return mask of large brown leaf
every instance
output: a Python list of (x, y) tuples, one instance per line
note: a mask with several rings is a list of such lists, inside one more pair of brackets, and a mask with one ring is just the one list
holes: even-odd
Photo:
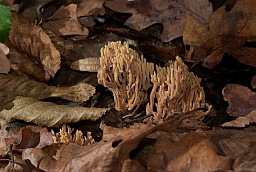
[(252, 111), (255, 110), (256, 102), (256, 93), (251, 91), (250, 89), (245, 86), (240, 85), (236, 84), (228, 84), (223, 90), (222, 92), (225, 100), (229, 103), (229, 107), (228, 107), (227, 111), (231, 116), (236, 117), (241, 117), (246, 115)]
[(187, 0), (164, 0), (160, 1), (156, 0), (139, 0), (133, 1), (121, 0), (108, 0), (105, 2), (105, 6), (115, 11), (123, 13), (132, 13), (132, 16), (124, 23), (129, 27), (136, 30), (141, 30), (152, 25), (156, 23), (161, 23), (164, 27), (163, 31), (161, 35), (161, 41), (168, 42), (182, 35), (183, 30), (183, 26), (185, 22), (186, 15), (190, 14), (196, 18), (203, 23), (207, 23), (208, 20), (212, 12), (212, 8), (211, 3), (207, 0), (193, 0), (195, 1)]
[(188, 171), (192, 172), (203, 171), (208, 171), (227, 170), (231, 168), (231, 160), (227, 157), (222, 156), (218, 155), (214, 146), (210, 141), (209, 137), (201, 133), (190, 132), (186, 137), (175, 143), (174, 143), (168, 138), (164, 136), (160, 136), (160, 137), (157, 141), (148, 161), (148, 167), (149, 171)]
[(41, 126), (48, 126), (46, 127), (54, 126), (58, 126), (62, 124), (80, 121), (83, 120), (96, 120), (100, 118), (105, 112), (109, 110), (109, 108), (87, 108), (79, 106), (72, 107), (65, 105), (58, 105), (53, 103), (47, 102), (43, 102), (33, 98), (17, 96), (14, 100), (0, 105), (3, 109), (0, 113), (0, 117), (4, 119), (9, 122), (15, 120), (22, 120), (27, 122), (31, 122), (37, 124)]
[(104, 135), (109, 135), (104, 138), (105, 142), (102, 141), (91, 145), (85, 146), (80, 146), (76, 144), (72, 144), (64, 145), (57, 151), (57, 155), (53, 155), (56, 157), (60, 157), (56, 160), (50, 153), (51, 151), (46, 151), (33, 148), (26, 149), (23, 153), (22, 157), (25, 161), (25, 159), (29, 159), (33, 165), (44, 171), (53, 171), (53, 169), (57, 171), (92, 171), (99, 172), (97, 171), (107, 172), (127, 170), (134, 168), (134, 166), (145, 171), (145, 169), (138, 163), (130, 162), (130, 156), (131, 151), (135, 149), (143, 138), (147, 136), (151, 133), (161, 130), (167, 130), (171, 132), (178, 127), (184, 118), (193, 114), (184, 113), (178, 116), (176, 116), (172, 119), (156, 126), (141, 128), (125, 129), (125, 130), (116, 128), (108, 127), (104, 127)]
[(12, 25), (11, 30), (9, 34), (9, 43), (12, 48), (8, 56), (11, 62), (11, 68), (15, 71), (19, 72), (20, 74), (24, 74), (35, 78), (40, 81), (47, 81), (49, 78), (54, 76), (60, 67), (60, 54), (59, 52), (52, 43), (48, 35), (44, 32), (42, 28), (32, 23), (26, 18), (20, 15), (13, 11), (12, 16)]
[(256, 13), (255, 9), (256, 1), (254, 0), (238, 0), (235, 5), (230, 11), (226, 11), (225, 6), (220, 7), (219, 9), (214, 12), (210, 18), (209, 23), (203, 23), (199, 21), (192, 16), (188, 16), (184, 27), (183, 38), (185, 44), (202, 48), (206, 52), (211, 53), (203, 59), (204, 65), (209, 68), (213, 68), (220, 62), (222, 58), (224, 53), (230, 53), (238, 60), (249, 65), (256, 66), (255, 59), (254, 55), (256, 51), (255, 48), (243, 47), (245, 41), (255, 41), (256, 31)]

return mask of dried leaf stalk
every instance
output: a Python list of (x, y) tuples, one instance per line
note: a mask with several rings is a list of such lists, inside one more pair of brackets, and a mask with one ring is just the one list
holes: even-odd
[(109, 88), (113, 93), (115, 101), (115, 107), (118, 111), (129, 109), (127, 110), (132, 110), (135, 106), (139, 105), (147, 99), (147, 90), (153, 85), (150, 81), (150, 77), (153, 73), (154, 69), (154, 63), (147, 63), (146, 60), (135, 51), (129, 47), (129, 45), (126, 41), (123, 45), (120, 41), (117, 42), (111, 42), (107, 45), (101, 49), (100, 68), (98, 72), (98, 82)]
[(168, 117), (174, 112), (185, 112), (193, 110), (193, 109), (205, 106), (205, 96), (203, 88), (199, 85), (201, 80), (192, 73), (188, 71), (188, 67), (183, 63), (181, 58), (176, 57), (176, 61), (170, 63), (169, 67), (161, 68), (157, 67), (155, 72), (151, 79), (153, 86), (152, 90), (150, 94), (150, 101), (147, 106), (146, 109), (147, 114), (154, 114), (154, 121), (158, 121), (166, 117)]

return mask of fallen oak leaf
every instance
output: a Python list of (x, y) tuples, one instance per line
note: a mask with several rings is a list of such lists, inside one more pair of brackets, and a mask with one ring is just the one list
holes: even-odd
[(123, 1), (117, 0), (106, 0), (104, 5), (109, 8), (115, 11), (122, 13), (132, 13), (132, 15), (124, 24), (133, 29), (137, 30), (141, 30), (152, 25), (156, 23), (160, 23), (164, 26), (161, 36), (161, 40), (164, 42), (168, 42), (182, 35), (183, 30), (183, 26), (185, 22), (186, 15), (189, 14), (193, 15), (196, 18), (203, 23), (207, 23), (208, 20), (213, 11), (211, 3), (207, 0), (199, 0), (195, 1), (183, 0), (175, 0), (171, 1), (167, 0), (160, 1), (154, 0), (147, 0), (131, 1), (121, 0)]
[(229, 103), (229, 107), (227, 109), (228, 114), (234, 117), (241, 117), (245, 116), (254, 110), (255, 110), (256, 102), (256, 93), (251, 91), (250, 89), (245, 86), (240, 85), (236, 84), (229, 84), (225, 86), (222, 92), (224, 99), (225, 100)]
[[(4, 119), (9, 122), (15, 120), (22, 120), (26, 122), (31, 122), (43, 126), (51, 127), (52, 126), (58, 126), (67, 123), (75, 122), (83, 120), (96, 120), (100, 118), (103, 114), (109, 110), (109, 108), (87, 108), (79, 106), (72, 107), (65, 105), (58, 105), (53, 103), (47, 102), (43, 102), (33, 98), (29, 97), (25, 97), (17, 96), (14, 100), (5, 104), (1, 104), (3, 110), (0, 112), (0, 116)], [(6, 110), (5, 107), (9, 107)]]
[(220, 62), (222, 58), (224, 53), (230, 53), (241, 62), (245, 63), (249, 65), (255, 66), (254, 54), (255, 50), (249, 47), (243, 47), (245, 42), (246, 41), (255, 41), (255, 37), (256, 33), (255, 24), (256, 18), (254, 7), (256, 2), (253, 0), (238, 0), (234, 6), (230, 11), (226, 11), (225, 6), (223, 6), (218, 9), (212, 14), (210, 18), (209, 23), (206, 24), (199, 21), (192, 16), (188, 16), (184, 28), (183, 34), (183, 38), (184, 44), (189, 45), (195, 47), (200, 47), (209, 54), (203, 59), (204, 65), (208, 68), (213, 68)]
[(75, 4), (71, 4), (67, 6), (66, 7), (62, 6), (58, 9), (52, 17), (44, 22), (43, 21), (42, 27), (45, 29), (50, 30), (59, 35), (65, 36), (70, 35), (81, 35), (86, 36), (89, 34), (89, 30), (81, 25), (78, 20), (77, 15), (77, 5)]
[[(12, 25), (11, 30), (9, 36), (9, 40), (10, 52), (8, 56), (11, 62), (11, 66), (13, 70), (18, 71), (29, 76), (31, 76), (41, 81), (47, 81), (50, 77), (54, 77), (56, 73), (60, 67), (60, 53), (52, 43), (49, 37), (40, 26), (38, 26), (32, 23), (26, 18), (20, 15), (13, 11), (12, 16)], [(16, 56), (17, 52), (23, 55)], [(16, 52), (12, 53), (14, 48)], [(24, 64), (27, 66), (24, 69)]]

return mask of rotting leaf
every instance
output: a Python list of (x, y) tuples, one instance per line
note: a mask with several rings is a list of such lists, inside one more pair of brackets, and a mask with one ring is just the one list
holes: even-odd
[[(12, 25), (11, 30), (9, 36), (9, 44), (13, 49), (10, 49), (10, 52), (8, 56), (11, 62), (11, 68), (15, 71), (19, 71), (19, 72), (35, 78), (40, 81), (47, 81), (50, 77), (54, 77), (56, 73), (60, 67), (60, 54), (59, 52), (52, 43), (48, 35), (44, 32), (42, 28), (32, 23), (26, 18), (20, 15), (13, 11), (12, 16)], [(14, 49), (19, 53), (11, 51)], [(21, 54), (17, 57), (16, 54)], [(26, 64), (26, 67), (23, 66)]]
[(1, 47), (0, 49), (0, 73), (8, 73), (10, 70), (10, 62), (8, 58), (7, 58), (5, 53), (1, 50)]
[(32, 97), (40, 99), (51, 97), (58, 97), (69, 100), (71, 101), (80, 103), (85, 101), (89, 99), (89, 97), (93, 95), (95, 92), (95, 88), (92, 86), (88, 84), (82, 83), (69, 87), (62, 87), (48, 86), (47, 84), (34, 81), (21, 76), (17, 76), (9, 74), (8, 75), (2, 74), (0, 74), (0, 91), (6, 93), (23, 96)]
[(248, 151), (244, 154), (235, 160), (233, 166), (233, 170), (236, 171), (249, 171), (247, 172), (252, 171), (256, 171), (256, 160), (255, 162), (256, 156), (256, 147), (254, 143), (253, 145), (251, 145), (248, 149), (251, 151)]
[(190, 132), (189, 134), (179, 141), (174, 143), (170, 141), (167, 137), (161, 136), (157, 141), (148, 161), (148, 171), (189, 171), (193, 172), (200, 171), (214, 171), (226, 169), (225, 170), (231, 169), (231, 160), (227, 157), (221, 156), (217, 154), (216, 149), (209, 139), (209, 137), (202, 133)]
[(236, 84), (229, 84), (223, 89), (222, 93), (224, 97), (224, 101), (225, 99), (229, 104), (229, 108), (228, 106), (227, 111), (231, 116), (236, 117), (242, 117), (246, 115), (252, 111), (255, 110), (256, 102), (256, 93), (252, 92), (250, 89), (245, 86), (240, 85)]
[(62, 6), (58, 9), (54, 15), (50, 19), (45, 21), (42, 25), (43, 28), (46, 29), (50, 30), (59, 35), (65, 36), (70, 35), (81, 35), (86, 36), (89, 34), (89, 30), (81, 25), (78, 20), (77, 15), (77, 5), (75, 4), (71, 4), (67, 6), (66, 7)]
[(245, 116), (239, 117), (234, 120), (227, 122), (226, 122), (220, 126), (227, 127), (245, 127), (245, 126), (250, 124), (252, 123), (256, 123), (256, 110), (254, 110), (252, 111), (246, 115)]
[(106, 0), (86, 0), (88, 1), (79, 0), (77, 11), (78, 18), (79, 17), (88, 16), (97, 14), (98, 11), (99, 13), (102, 9), (102, 6), (105, 1)]
[(124, 23), (129, 27), (136, 30), (141, 30), (152, 25), (156, 23), (161, 23), (164, 27), (163, 31), (161, 35), (161, 41), (168, 42), (180, 36), (182, 36), (183, 28), (185, 22), (186, 14), (191, 14), (196, 18), (203, 23), (207, 23), (209, 18), (212, 13), (212, 7), (211, 3), (207, 0), (198, 0), (194, 1), (186, 0), (172, 0), (174, 1), (164, 0), (160, 1), (154, 0), (150, 0), (146, 1), (146, 0), (133, 1), (121, 0), (123, 1), (117, 0), (106, 0), (105, 6), (115, 11), (123, 13), (130, 13), (134, 14)]
[(255, 126), (250, 126), (250, 127), (240, 130), (228, 128), (217, 128), (212, 131), (210, 131), (211, 133), (211, 140), (212, 138), (214, 144), (218, 147), (219, 151), (219, 154), (228, 156), (228, 157), (232, 159), (236, 159), (240, 157), (242, 155), (249, 151), (250, 153), (250, 147), (255, 143), (256, 139), (256, 132), (255, 134), (256, 129)]
[[(138, 145), (141, 140), (150, 134), (157, 131), (162, 130), (167, 130), (170, 132), (177, 128), (185, 117), (192, 115), (194, 114), (185, 113), (178, 116), (176, 116), (172, 119), (156, 126), (141, 128), (134, 129), (129, 132), (122, 134), (122, 129), (115, 129), (116, 135), (107, 139), (106, 138), (106, 142), (101, 141), (91, 145), (86, 146), (82, 146), (75, 144), (71, 143), (67, 145), (62, 145), (55, 157), (60, 157), (56, 160), (46, 151), (33, 148), (26, 149), (22, 155), (23, 159), (29, 159), (33, 165), (44, 171), (52, 171), (53, 167), (57, 171), (68, 171), (72, 170), (81, 171), (121, 171), (124, 161), (130, 159), (129, 155), (131, 151), (135, 149)], [(115, 130), (111, 127), (104, 127), (104, 131), (107, 130)]]
[(224, 53), (230, 53), (238, 60), (249, 65), (256, 66), (255, 59), (254, 61), (255, 48), (243, 47), (245, 41), (255, 41), (256, 30), (255, 27), (256, 15), (254, 7), (256, 5), (256, 1), (252, 0), (238, 0), (234, 6), (230, 11), (226, 11), (225, 6), (220, 7), (219, 9), (214, 12), (210, 18), (209, 23), (206, 24), (199, 21), (192, 16), (188, 16), (184, 27), (183, 38), (184, 44), (197, 47), (201, 47), (206, 52), (211, 53), (203, 59), (204, 65), (208, 68), (212, 68), (216, 66), (221, 60)]
[(4, 118), (8, 122), (15, 120), (22, 120), (27, 122), (31, 122), (37, 124), (41, 126), (45, 126), (49, 127), (54, 126), (58, 126), (67, 123), (75, 122), (83, 120), (96, 120), (100, 118), (105, 112), (109, 110), (109, 108), (87, 108), (79, 106), (72, 107), (65, 105), (57, 105), (53, 103), (47, 102), (42, 102), (36, 99), (29, 97), (25, 97), (17, 96), (13, 101), (8, 104), (0, 105), (6, 107), (10, 106), (9, 104), (11, 103), (13, 107), (10, 110), (4, 109), (0, 112), (0, 117)]

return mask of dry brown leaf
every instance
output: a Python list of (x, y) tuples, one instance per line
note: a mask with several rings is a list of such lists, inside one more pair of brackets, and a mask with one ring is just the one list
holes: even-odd
[(256, 171), (256, 160), (255, 162), (256, 156), (256, 146), (253, 144), (249, 149), (251, 150), (249, 151), (248, 151), (244, 154), (235, 160), (233, 165), (233, 169), (234, 171), (245, 172), (252, 172)]
[(219, 151), (220, 154), (225, 155), (232, 159), (236, 159), (238, 158), (245, 153), (249, 151), (250, 153), (250, 146), (254, 144), (256, 140), (256, 132), (255, 134), (256, 129), (255, 126), (251, 126), (253, 127), (249, 127), (242, 130), (222, 128), (218, 128), (214, 129), (211, 133), (213, 142), (220, 150)]
[[(0, 117), (4, 118), (8, 122), (15, 120), (22, 120), (27, 122), (31, 122), (37, 124), (41, 126), (45, 126), (49, 127), (54, 126), (58, 126), (67, 123), (75, 122), (83, 120), (96, 120), (100, 118), (105, 112), (109, 110), (109, 108), (87, 108), (79, 106), (72, 107), (65, 105), (57, 105), (53, 103), (47, 102), (42, 102), (36, 99), (29, 97), (25, 97), (17, 96), (13, 101), (6, 104), (0, 105), (4, 108), (0, 113)], [(7, 109), (4, 107), (9, 107)]]
[(252, 123), (256, 123), (256, 110), (254, 110), (252, 111), (246, 115), (245, 116), (239, 117), (234, 120), (227, 122), (226, 122), (220, 126), (227, 127), (245, 127), (245, 126), (250, 124)]
[(105, 1), (106, 0), (90, 0), (82, 1), (84, 0), (79, 0), (77, 12), (78, 17), (88, 16), (98, 13), (96, 12), (100, 12), (102, 10), (102, 6)]
[[(101, 171), (105, 172), (114, 171), (120, 171), (124, 168), (128, 168), (126, 164), (122, 165), (125, 161), (130, 159), (129, 153), (136, 148), (141, 140), (151, 133), (155, 132), (159, 130), (168, 129), (168, 131), (172, 131), (178, 127), (181, 122), (189, 114), (181, 114), (180, 116), (176, 116), (172, 119), (156, 126), (144, 128), (139, 128), (131, 130), (126, 133), (122, 133), (122, 129), (117, 129), (110, 127), (104, 127), (104, 134), (106, 130), (111, 131), (116, 130), (116, 135), (108, 138), (106, 143), (102, 141), (91, 145), (85, 146), (80, 146), (76, 144), (71, 143), (67, 145), (62, 145), (60, 149), (57, 151), (57, 155), (54, 156), (55, 158), (49, 152), (33, 148), (25, 149), (22, 156), (24, 160), (29, 159), (33, 165), (44, 171), (52, 171), (53, 169), (57, 171), (96, 171), (94, 172)], [(136, 166), (142, 167), (138, 163)]]
[(251, 80), (251, 85), (253, 89), (256, 89), (256, 74)]
[(54, 15), (50, 19), (45, 21), (42, 25), (43, 28), (49, 30), (50, 30), (59, 35), (67, 36), (68, 35), (81, 35), (86, 36), (89, 34), (89, 30), (81, 25), (78, 20), (77, 15), (77, 5), (75, 4), (71, 4), (67, 6), (66, 7), (62, 6), (58, 9)]
[(204, 58), (204, 65), (209, 68), (213, 68), (220, 62), (222, 58), (224, 53), (230, 53), (241, 62), (254, 66), (256, 65), (254, 57), (255, 52), (255, 48), (242, 47), (246, 41), (254, 41), (256, 33), (256, 27), (255, 23), (256, 19), (256, 12), (254, 8), (256, 1), (252, 0), (238, 0), (234, 6), (230, 11), (226, 11), (225, 6), (221, 7), (213, 13), (208, 24), (204, 24), (193, 17), (188, 15), (184, 29), (183, 36), (183, 40), (186, 45), (197, 46), (203, 48), (207, 52), (211, 52), (208, 56)]
[(188, 171), (192, 172), (205, 171), (210, 171), (227, 170), (231, 169), (231, 160), (227, 157), (221, 156), (217, 154), (216, 149), (210, 140), (208, 136), (194, 132), (190, 132), (189, 134), (179, 141), (175, 143), (171, 142), (168, 138), (164, 136), (160, 136), (160, 137), (157, 141), (148, 161), (148, 171)]
[(90, 58), (82, 59), (78, 60), (71, 63), (70, 68), (76, 70), (82, 71), (93, 72), (98, 72), (98, 71), (100, 67), (100, 59), (98, 58), (88, 57)]
[(9, 147), (6, 145), (5, 140), (5, 139), (9, 137), (8, 132), (6, 129), (7, 125), (8, 125), (6, 121), (4, 119), (0, 118), (0, 136), (1, 134), (0, 141), (0, 155), (2, 155), (9, 150)]
[(128, 159), (129, 160), (125, 160), (123, 164), (122, 171), (120, 172), (136, 172), (134, 171), (139, 172), (147, 172), (147, 170), (138, 162), (137, 161)]
[(207, 0), (198, 0), (194, 1), (186, 0), (172, 0), (174, 1), (164, 0), (160, 1), (154, 0), (147, 0), (149, 1), (141, 0), (132, 1), (122, 0), (123, 1), (117, 0), (108, 0), (105, 2), (105, 6), (115, 11), (123, 13), (131, 13), (133, 14), (124, 24), (133, 29), (137, 30), (141, 30), (152, 25), (156, 23), (160, 23), (164, 26), (163, 31), (161, 35), (161, 41), (168, 42), (180, 36), (182, 36), (183, 28), (185, 22), (185, 18), (187, 14), (191, 14), (200, 21), (206, 24), (209, 18), (212, 13), (212, 7), (211, 3)]
[[(16, 71), (33, 77), (40, 81), (47, 81), (51, 77), (55, 76), (56, 73), (60, 67), (60, 54), (59, 52), (52, 43), (48, 35), (44, 32), (42, 28), (32, 23), (26, 18), (20, 15), (13, 11), (12, 16), (12, 25), (11, 30), (9, 34), (9, 43), (12, 48), (8, 56), (11, 62), (11, 68)], [(20, 56), (16, 56), (17, 52), (12, 52), (13, 48), (14, 49), (19, 52)]]
[(95, 88), (92, 86), (88, 84), (82, 83), (80, 83), (74, 86), (68, 87), (62, 87), (48, 86), (47, 84), (34, 81), (21, 76), (17, 76), (9, 74), (8, 75), (2, 74), (0, 74), (0, 91), (6, 93), (18, 95), (23, 96), (32, 97), (40, 99), (51, 97), (58, 97), (69, 100), (71, 101), (80, 103), (85, 101), (89, 99), (89, 97), (93, 95), (95, 92)]
[(245, 116), (255, 109), (256, 105), (256, 93), (252, 92), (250, 89), (245, 86), (240, 85), (236, 84), (229, 84), (223, 89), (222, 93), (224, 97), (224, 101), (225, 99), (229, 104), (229, 108), (228, 106), (227, 111), (231, 116), (236, 117), (241, 117)]
[(4, 52), (0, 49), (0, 73), (7, 73), (10, 71), (10, 67), (11, 68), (9, 59), (7, 58)]
[(58, 97), (75, 102), (81, 103), (89, 99), (96, 91), (95, 87), (94, 87), (91, 85), (83, 83), (77, 83), (79, 84), (69, 87), (56, 87), (50, 86), (50, 90), (52, 91), (51, 96), (52, 97)]

